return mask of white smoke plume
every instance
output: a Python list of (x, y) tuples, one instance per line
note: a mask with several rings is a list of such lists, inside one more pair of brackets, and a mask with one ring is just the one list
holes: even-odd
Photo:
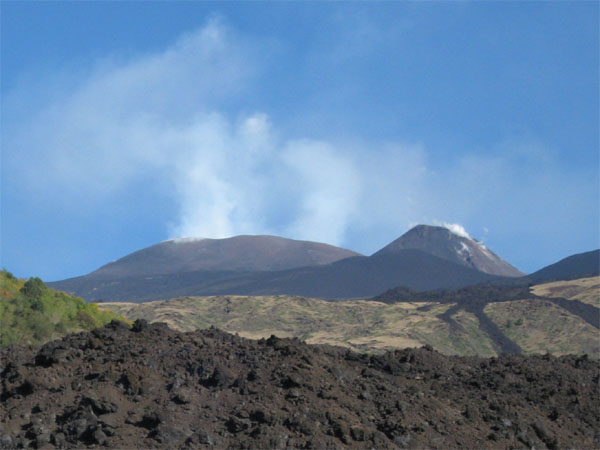
[[(360, 141), (348, 131), (349, 137), (286, 136), (276, 118), (263, 111), (232, 107), (238, 97), (243, 99), (266, 64), (261, 58), (260, 43), (239, 35), (219, 21), (211, 21), (161, 51), (131, 58), (114, 57), (101, 61), (83, 76), (69, 76), (54, 84), (43, 78), (9, 94), (3, 107), (3, 159), (8, 184), (30, 201), (68, 215), (109, 216), (117, 222), (123, 211), (112, 207), (123, 197), (130, 196), (129, 208), (143, 208), (148, 224), (166, 209), (170, 218), (162, 217), (165, 237), (192, 237), (219, 238), (240, 234), (275, 234), (342, 245), (369, 254), (401, 235), (411, 223), (430, 223), (434, 217), (450, 217), (477, 230), (484, 224), (507, 233), (537, 232), (538, 223), (552, 223), (557, 236), (571, 227), (571, 214), (589, 207), (586, 201), (597, 182), (597, 176), (574, 176), (547, 160), (527, 161), (519, 155), (528, 153), (526, 145), (511, 153), (505, 146), (484, 155), (463, 155), (437, 168), (429, 161), (429, 151), (424, 143)], [(456, 235), (471, 238), (462, 224), (442, 223)], [(565, 209), (559, 216), (551, 213), (559, 203)], [(537, 221), (523, 221), (523, 217), (535, 217)]]
[(463, 226), (457, 223), (453, 223), (441, 222), (434, 221), (434, 223), (447, 229), (454, 234), (460, 237), (466, 238), (472, 240), (473, 239), (465, 229)]

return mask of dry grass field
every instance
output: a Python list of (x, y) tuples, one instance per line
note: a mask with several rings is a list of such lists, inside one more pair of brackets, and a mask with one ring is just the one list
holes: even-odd
[[(452, 314), (453, 326), (439, 316), (455, 305), (431, 302), (386, 304), (372, 301), (358, 300), (339, 302), (332, 302), (295, 296), (278, 295), (274, 296), (233, 296), (187, 297), (144, 303), (103, 303), (98, 305), (132, 320), (142, 318), (152, 322), (165, 322), (175, 330), (190, 331), (213, 326), (246, 338), (259, 339), (275, 335), (279, 337), (295, 337), (310, 343), (342, 346), (363, 352), (381, 352), (386, 350), (429, 345), (446, 355), (468, 355), (497, 356), (497, 348), (487, 333), (480, 329), (478, 317), (462, 308)], [(521, 347), (524, 353), (531, 354), (550, 352), (557, 355), (569, 353), (587, 353), (595, 357), (600, 357), (599, 345), (600, 337), (599, 331), (579, 317), (548, 301), (536, 298), (527, 300), (488, 304), (483, 311), (505, 335)], [(547, 296), (567, 296), (597, 306), (599, 277), (545, 284), (532, 287), (533, 294)]]
[(297, 337), (309, 343), (344, 346), (360, 351), (381, 351), (392, 349), (430, 345), (445, 354), (472, 354), (491, 355), (495, 354), (490, 340), (478, 328), (477, 318), (463, 311), (454, 317), (464, 330), (451, 330), (449, 324), (437, 317), (454, 305), (434, 303), (399, 303), (392, 305), (362, 300), (335, 302), (292, 296), (217, 296), (213, 297), (188, 297), (139, 304), (131, 303), (102, 303), (100, 306), (122, 315), (131, 320), (142, 318), (152, 322), (165, 322), (175, 329), (187, 332), (212, 326), (249, 338), (258, 339), (275, 335), (279, 337)]
[(532, 293), (539, 296), (550, 297), (562, 297), (571, 300), (578, 300), (596, 307), (600, 307), (600, 276), (585, 278), (576, 280), (552, 282), (538, 285), (532, 287)]
[(506, 335), (520, 346), (525, 354), (536, 354), (551, 353), (557, 356), (573, 353), (586, 353), (595, 358), (600, 357), (600, 333), (598, 329), (560, 307), (546, 300), (541, 299), (487, 304), (484, 311)]

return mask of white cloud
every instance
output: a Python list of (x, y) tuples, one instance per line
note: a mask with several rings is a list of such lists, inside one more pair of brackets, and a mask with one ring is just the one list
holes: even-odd
[(298, 217), (288, 228), (288, 234), (297, 238), (335, 243), (342, 243), (347, 226), (359, 208), (358, 201), (362, 186), (362, 174), (350, 156), (337, 151), (332, 145), (322, 142), (304, 140), (289, 143), (282, 153), (283, 162), (288, 166), (291, 179), (296, 180), (301, 200), (298, 206)]
[(485, 154), (467, 154), (439, 167), (430, 162), (432, 151), (422, 143), (341, 141), (337, 139), (283, 136), (276, 119), (259, 110), (244, 114), (230, 111), (230, 100), (253, 87), (251, 80), (261, 63), (248, 38), (239, 38), (221, 23), (213, 21), (160, 52), (129, 59), (106, 59), (68, 89), (61, 89), (40, 99), (23, 92), (12, 92), (4, 109), (3, 141), (4, 163), (19, 182), (11, 185), (50, 205), (62, 204), (63, 210), (96, 209), (96, 214), (110, 214), (110, 202), (132, 188), (140, 196), (152, 195), (152, 186), (157, 185), (177, 206), (178, 214), (164, 229), (171, 237), (198, 236), (212, 238), (243, 234), (272, 233), (345, 245), (368, 254), (405, 232), (410, 224), (431, 222), (438, 217), (454, 222), (443, 224), (456, 234), (469, 237), (464, 228), (504, 230), (510, 234), (525, 229), (534, 232), (543, 222), (563, 231), (571, 226), (570, 216), (588, 207), (589, 194), (597, 185), (597, 174), (579, 176), (563, 171), (543, 146), (524, 143), (505, 144)]
[[(221, 23), (213, 21), (196, 32), (188, 34), (163, 51), (123, 61), (104, 60), (72, 89), (51, 96), (52, 100), (29, 106), (32, 116), (21, 130), (13, 126), (8, 140), (13, 167), (27, 179), (31, 195), (45, 194), (50, 203), (95, 205), (99, 209), (110, 208), (110, 201), (128, 189), (140, 189), (140, 180), (159, 184), (176, 203), (180, 214), (167, 225), (170, 237), (195, 236), (218, 238), (239, 234), (271, 233), (342, 244), (351, 223), (362, 223), (368, 229), (374, 220), (401, 226), (396, 219), (414, 209), (415, 188), (423, 170), (423, 150), (392, 144), (371, 149), (372, 143), (348, 146), (339, 143), (304, 139), (282, 139), (268, 115), (260, 111), (232, 118), (220, 106), (232, 92), (242, 92), (255, 65), (239, 39)], [(17, 93), (12, 95), (13, 104), (24, 98)], [(14, 149), (20, 146), (25, 150), (17, 154)]]

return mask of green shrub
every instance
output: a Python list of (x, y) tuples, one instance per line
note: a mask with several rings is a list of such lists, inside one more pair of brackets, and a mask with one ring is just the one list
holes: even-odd
[(1, 272), (3, 273), (1, 274), (7, 278), (7, 280), (16, 280), (16, 277), (10, 272), (4, 269)]
[(92, 329), (93, 327), (97, 325), (95, 320), (89, 312), (84, 310), (80, 310), (77, 315), (77, 320), (82, 328), (88, 329)]
[(51, 337), (54, 328), (52, 324), (46, 319), (42, 316), (37, 316), (39, 317), (34, 317), (29, 320), (29, 324), (33, 338), (39, 341), (44, 341)]
[(21, 289), (21, 293), (29, 300), (40, 300), (47, 288), (41, 279), (36, 277), (28, 280)]
[(44, 305), (41, 299), (35, 298), (31, 299), (29, 299), (30, 306), (32, 310), (37, 311), (44, 311)]
[(0, 271), (0, 345), (39, 345), (66, 333), (87, 330), (102, 326), (119, 317), (112, 313), (101, 310), (94, 304), (87, 303), (82, 299), (48, 288), (40, 278), (32, 278), (25, 282), (16, 278), (6, 271)]

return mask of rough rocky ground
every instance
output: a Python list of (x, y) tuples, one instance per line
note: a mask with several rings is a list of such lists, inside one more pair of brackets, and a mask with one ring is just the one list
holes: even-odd
[(508, 355), (490, 359), (444, 356), (428, 348), (400, 350), (379, 355), (363, 355), (339, 348), (307, 345), (297, 340), (274, 338), (251, 341), (213, 329), (184, 333), (169, 329), (166, 325), (137, 321), (132, 328), (115, 321), (103, 328), (71, 335), (40, 348), (1, 348), (0, 448), (108, 448), (350, 448), (590, 448), (600, 448), (600, 364), (581, 355), (564, 357)]

